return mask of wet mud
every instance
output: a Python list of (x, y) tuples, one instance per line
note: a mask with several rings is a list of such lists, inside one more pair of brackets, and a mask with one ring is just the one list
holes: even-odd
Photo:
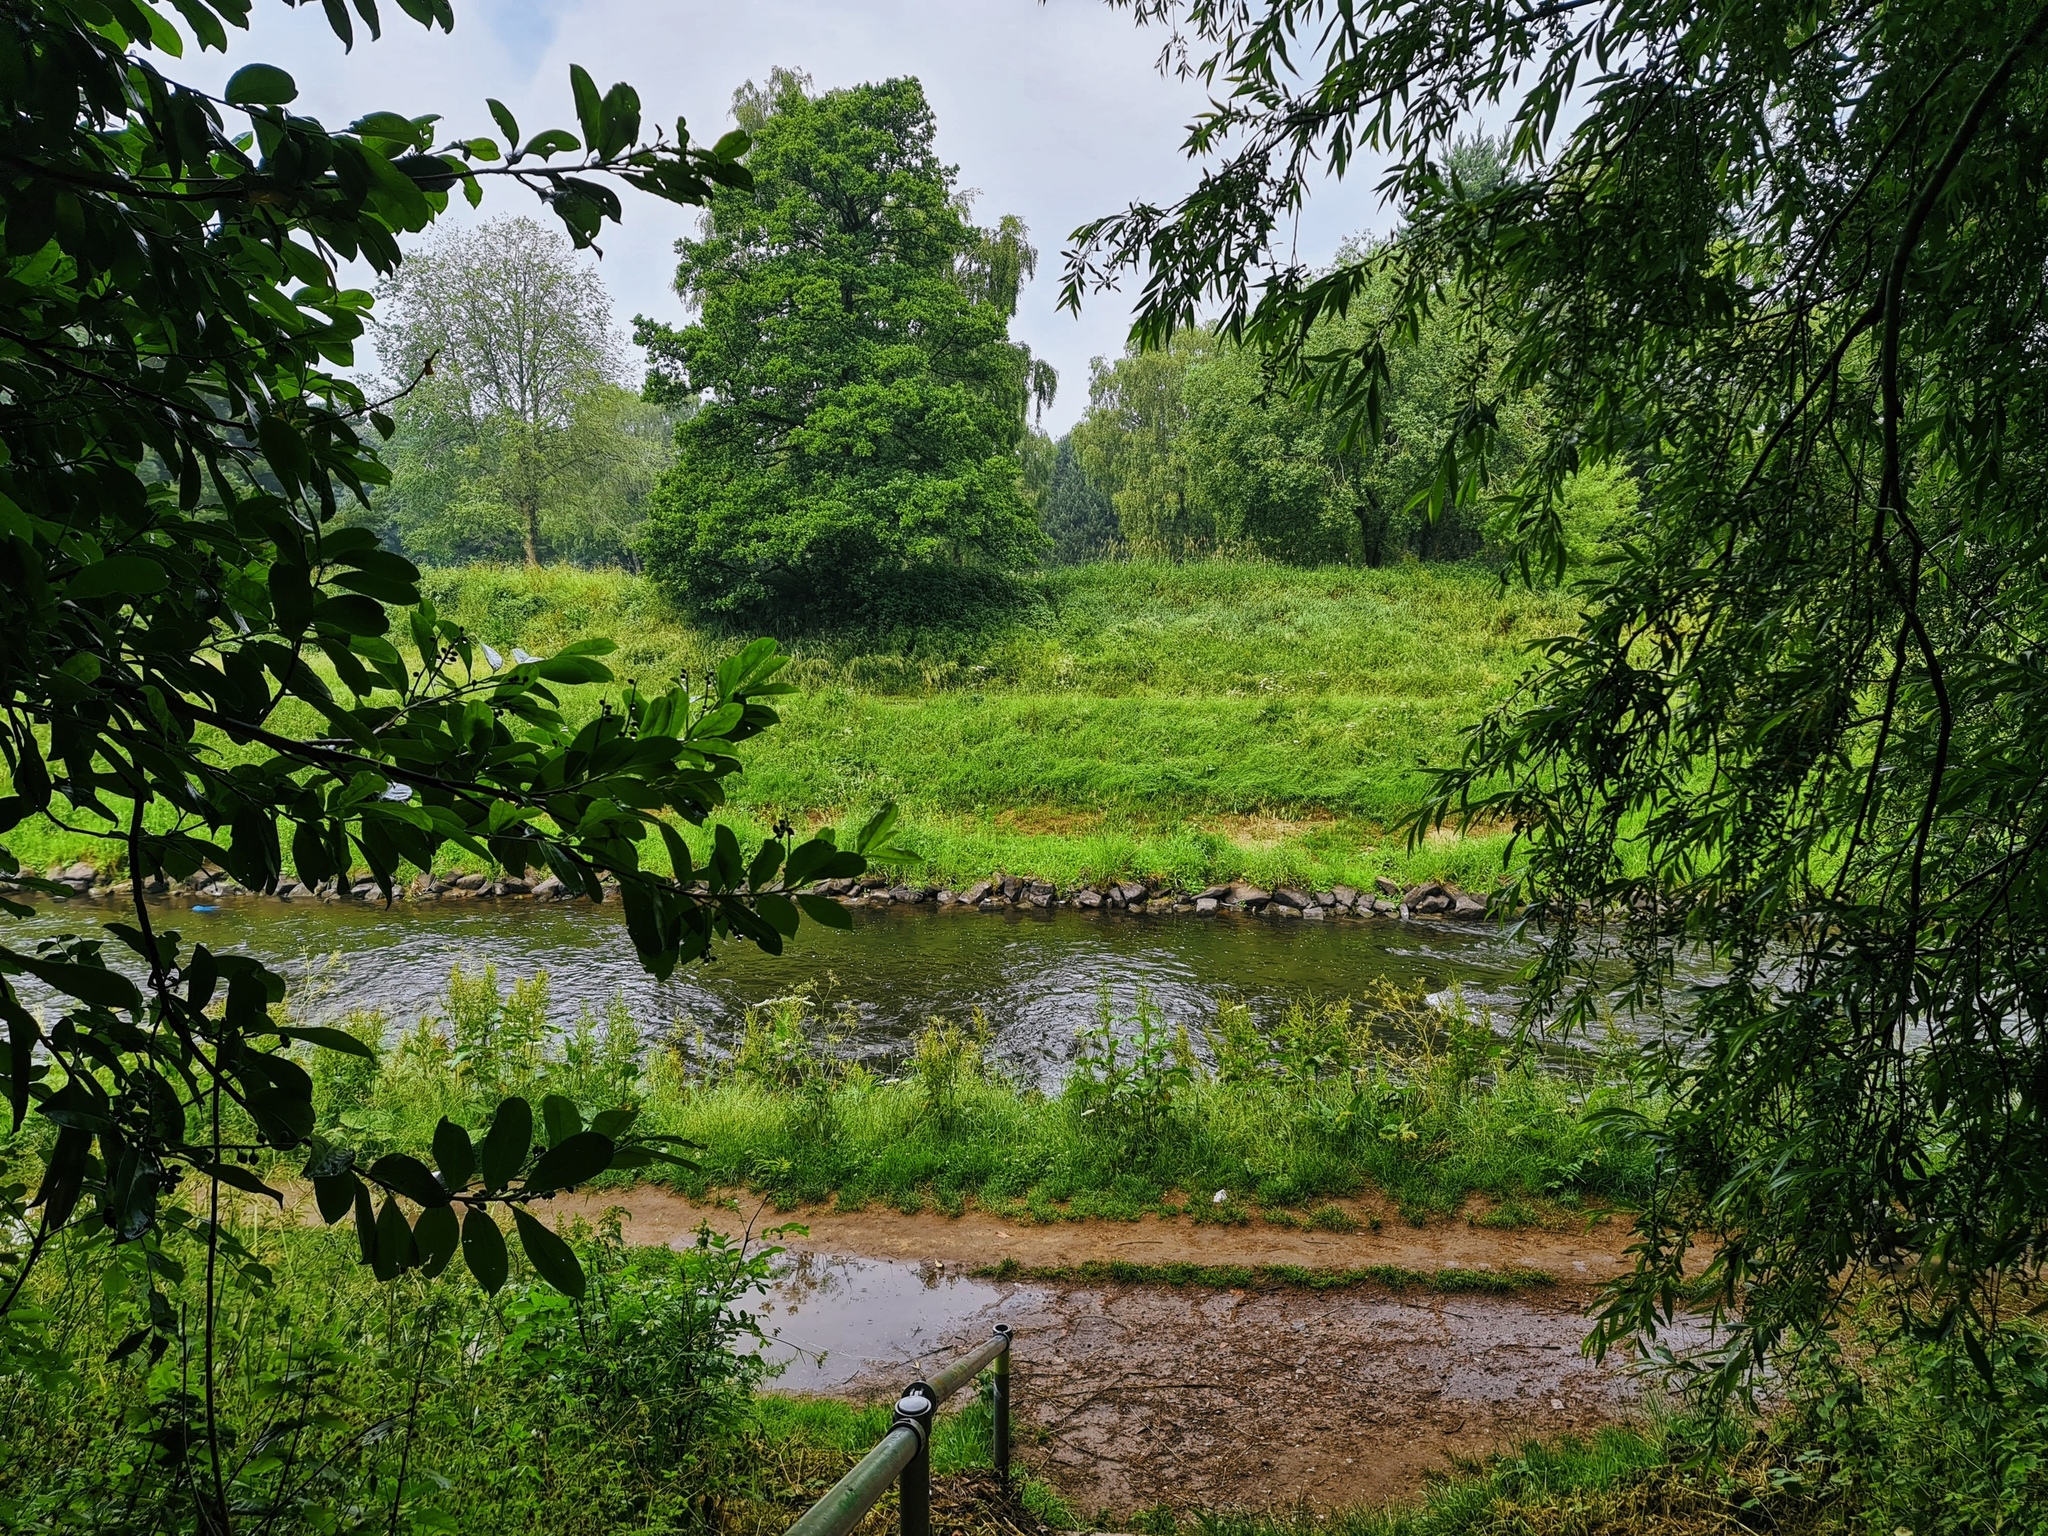
[[(1619, 1268), (1625, 1232), (1618, 1224), (1588, 1233), (1498, 1232), (1456, 1224), (1340, 1235), (1159, 1221), (1018, 1227), (983, 1214), (957, 1218), (867, 1212), (808, 1214), (809, 1235), (787, 1237), (783, 1280), (761, 1303), (762, 1322), (777, 1335), (778, 1388), (880, 1402), (1006, 1322), (1016, 1330), (1014, 1394), (1018, 1456), (1085, 1514), (1131, 1512), (1164, 1502), (1179, 1508), (1339, 1508), (1413, 1495), (1454, 1461), (1631, 1419), (1653, 1384), (1626, 1360), (1591, 1361), (1580, 1352), (1593, 1285)], [(1453, 1295), (1366, 1287), (1329, 1292), (997, 1281), (971, 1273), (1007, 1255), (1038, 1268), (1115, 1256), (1157, 1262), (1549, 1268), (1559, 1284), (1506, 1295)], [(739, 1232), (749, 1224), (739, 1215), (644, 1190), (622, 1200), (562, 1204), (625, 1204), (631, 1241), (683, 1242), (702, 1220)], [(1687, 1326), (1664, 1341), (1682, 1347), (1705, 1336)], [(794, 1218), (759, 1212), (753, 1230)]]

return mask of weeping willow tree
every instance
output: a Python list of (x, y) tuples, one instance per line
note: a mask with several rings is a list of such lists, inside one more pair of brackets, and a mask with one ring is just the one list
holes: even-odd
[[(1821, 1339), (1851, 1294), (1881, 1292), (1910, 1331), (1956, 1342), (1988, 1372), (2000, 1321), (2027, 1306), (2048, 1246), (2048, 591), (2048, 352), (2048, 6), (2004, 0), (1358, 0), (1140, 0), (1141, 19), (1168, 29), (1165, 65), (1200, 75), (1215, 103), (1190, 133), (1200, 181), (1178, 204), (1135, 207), (1083, 230), (1069, 258), (1067, 301), (1129, 268), (1144, 274), (1137, 333), (1156, 344), (1208, 313), (1371, 438), (1381, 430), (1392, 344), (1460, 295), (1499, 367), (1475, 376), (1436, 425), (1432, 511), (1484, 495), (1478, 473), (1519, 391), (1539, 399), (1548, 430), (1493, 506), (1529, 574), (1565, 569), (1569, 486), (1586, 467), (1633, 476), (1641, 497), (1618, 548), (1583, 582), (1584, 624), (1549, 645), (1515, 695), (1478, 725), (1429, 814), (1514, 828), (1516, 893), (1552, 937), (1535, 972), (1537, 1013), (1570, 1026), (1603, 1000), (1593, 963), (1620, 944), (1640, 1001), (1657, 998), (1683, 956), (1712, 957), (1686, 1033), (1656, 1051), (1671, 1112), (1650, 1126), (1661, 1172), (1630, 1276), (1606, 1298), (1599, 1337), (1608, 1342), (1670, 1316), (1697, 1233), (1712, 1240), (1711, 1279), (1729, 1335), (1714, 1378), (1728, 1385), (1783, 1346)], [(1290, 265), (1284, 240), (1313, 185), (1372, 164), (1405, 223), (1399, 241), (1317, 272)], [(1459, 174), (1452, 148), (1480, 123), (1509, 121), (1508, 175), (1487, 186)], [(1399, 285), (1383, 320), (1338, 348), (1315, 343), (1374, 284)]]

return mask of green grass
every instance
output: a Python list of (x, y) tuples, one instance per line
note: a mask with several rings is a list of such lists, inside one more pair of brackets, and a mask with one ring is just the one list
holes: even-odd
[[(801, 823), (837, 822), (896, 800), (927, 879), (961, 885), (998, 870), (1072, 884), (1115, 877), (1164, 879), (1192, 889), (1226, 878), (1367, 886), (1376, 874), (1487, 887), (1500, 869), (1502, 838), (1440, 839), (1413, 850), (1388, 830), (1427, 790), (1426, 767), (1456, 760), (1460, 729), (1502, 694), (1526, 663), (1529, 642), (1571, 624), (1568, 604), (1502, 588), (1489, 572), (1415, 565), (1377, 571), (1220, 563), (1173, 565), (1133, 563), (1050, 571), (1019, 582), (1016, 606), (967, 628), (941, 622), (913, 631), (792, 641), (783, 724), (742, 748), (748, 771), (734, 787), (733, 820), (744, 834), (761, 835), (783, 814)], [(648, 582), (621, 572), (486, 567), (428, 571), (424, 590), (482, 640), (543, 654), (590, 634), (616, 639), (618, 675), (652, 687), (702, 673), (743, 638), (708, 633), (683, 621)], [(92, 837), (36, 821), (12, 832), (8, 843), (31, 869), (111, 857)], [(281, 730), (314, 729), (312, 714), (292, 702), (278, 716)], [(573, 700), (575, 711), (596, 709), (595, 689)], [(223, 741), (214, 744), (228, 761), (248, 754)]]

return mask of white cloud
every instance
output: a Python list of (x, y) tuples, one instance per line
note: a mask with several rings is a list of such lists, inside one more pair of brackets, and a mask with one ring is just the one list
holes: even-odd
[[(1121, 294), (1091, 296), (1078, 319), (1056, 309), (1060, 253), (1071, 229), (1134, 200), (1168, 201), (1190, 186), (1195, 172), (1179, 151), (1185, 124), (1203, 102), (1198, 88), (1154, 71), (1161, 36), (1094, 0), (844, 0), (831, 4), (784, 0), (713, 4), (700, 0), (455, 0), (457, 31), (427, 36), (386, 0), (386, 36), (343, 55), (316, 7), (258, 6), (252, 35), (232, 35), (229, 59), (191, 54), (173, 73), (215, 87), (238, 65), (259, 57), (292, 71), (302, 90), (298, 108), (337, 124), (370, 109), (442, 113), (453, 130), (496, 135), (483, 105), (486, 95), (505, 100), (526, 128), (573, 124), (566, 70), (581, 62), (603, 86), (620, 78), (635, 84), (650, 122), (689, 118), (694, 138), (713, 139), (728, 127), (733, 87), (779, 64), (806, 69), (824, 89), (909, 73), (920, 78), (938, 116), (940, 151), (981, 195), (979, 215), (1019, 214), (1041, 249), (1040, 278), (1026, 291), (1013, 333), (1060, 369), (1061, 396), (1046, 425), (1063, 430), (1085, 409), (1088, 359), (1121, 351), (1130, 305)], [(636, 313), (675, 319), (681, 309), (670, 288), (674, 240), (694, 228), (697, 213), (628, 194), (625, 226), (606, 230), (602, 268), (623, 325)], [(1298, 235), (1301, 258), (1324, 259), (1344, 235), (1375, 222), (1369, 176), (1356, 175), (1313, 203)], [(516, 189), (494, 186), (483, 212), (525, 211)]]

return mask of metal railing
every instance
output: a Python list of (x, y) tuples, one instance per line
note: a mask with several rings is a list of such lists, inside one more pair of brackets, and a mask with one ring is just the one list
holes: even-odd
[(993, 1364), (993, 1452), (997, 1477), (1007, 1489), (1010, 1475), (1010, 1373), (1012, 1332), (1007, 1324), (999, 1324), (989, 1341), (956, 1360), (928, 1380), (912, 1381), (899, 1399), (890, 1431), (857, 1465), (789, 1528), (788, 1536), (847, 1536), (882, 1497), (892, 1480), (900, 1480), (901, 1536), (930, 1536), (930, 1441), (939, 1405)]

